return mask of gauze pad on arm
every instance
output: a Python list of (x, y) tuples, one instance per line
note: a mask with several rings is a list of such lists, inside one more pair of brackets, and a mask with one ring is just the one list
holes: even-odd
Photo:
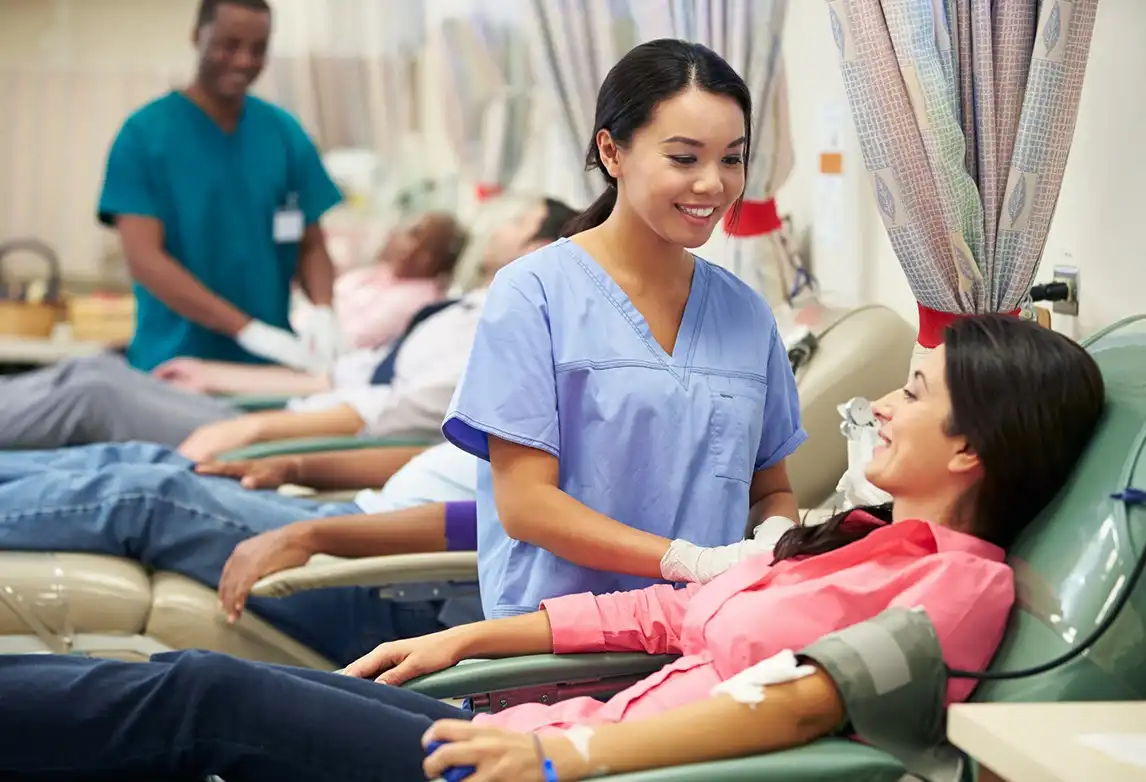
[(753, 707), (765, 700), (765, 687), (790, 682), (812, 675), (816, 670), (815, 666), (806, 664), (802, 665), (798, 664), (796, 656), (791, 650), (784, 650), (750, 667), (712, 688), (710, 694), (714, 697), (726, 694), (739, 702)]

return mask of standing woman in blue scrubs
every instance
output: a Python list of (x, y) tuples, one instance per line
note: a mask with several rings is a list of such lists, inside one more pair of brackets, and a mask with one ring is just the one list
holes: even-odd
[(703, 45), (660, 39), (634, 48), (611, 70), (600, 89), (587, 165), (602, 172), (606, 192), (567, 229), (567, 238), (520, 259), (499, 272), (490, 289), (469, 364), (443, 428), (446, 438), (481, 459), (478, 487), (478, 544), (480, 583), (485, 615), (492, 618), (534, 611), (543, 599), (564, 594), (638, 589), (660, 580), (678, 538), (708, 548), (738, 541), (748, 520), (798, 516), (784, 461), (804, 439), (795, 384), (775, 318), (763, 299), (730, 273), (691, 254), (741, 201), (751, 137), (751, 96), (744, 82), (724, 60)]
[[(334, 272), (318, 221), (342, 197), (323, 167), (318, 151), (298, 122), (284, 110), (246, 93), (264, 67), (271, 31), (271, 11), (265, 0), (202, 0), (194, 33), (199, 56), (196, 79), (186, 90), (174, 91), (142, 107), (126, 120), (110, 150), (98, 214), (101, 222), (118, 230), (135, 284), (138, 320), (127, 358), (134, 367), (147, 372), (167, 359), (183, 356), (234, 362), (268, 361), (314, 370), (333, 360), (339, 340), (331, 305)], [(307, 333), (298, 338), (290, 330), (288, 318), (291, 285), (295, 277), (318, 311)]]

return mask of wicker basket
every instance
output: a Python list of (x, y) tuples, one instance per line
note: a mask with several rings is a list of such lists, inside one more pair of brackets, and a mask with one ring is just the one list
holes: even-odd
[(54, 328), (61, 316), (60, 306), (44, 303), (34, 303), (6, 300), (0, 300), (0, 336), (6, 336), (37, 339), (47, 339), (51, 337)]
[(0, 244), (0, 262), (8, 255), (18, 252), (30, 252), (42, 258), (48, 268), (48, 275), (43, 296), (38, 301), (28, 301), (22, 289), (8, 283), (3, 274), (3, 265), (0, 263), (0, 335), (28, 338), (47, 339), (51, 337), (55, 325), (63, 317), (64, 309), (60, 302), (60, 272), (58, 256), (46, 243), (33, 239), (17, 239)]
[(71, 297), (68, 301), (67, 318), (70, 325), (72, 338), (78, 341), (92, 341), (112, 345), (124, 345), (130, 342), (134, 332), (135, 320), (135, 301), (132, 295), (124, 295), (96, 294), (97, 295)]

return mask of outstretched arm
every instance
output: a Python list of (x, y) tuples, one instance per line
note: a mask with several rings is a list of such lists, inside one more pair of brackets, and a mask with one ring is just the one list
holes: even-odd
[(388, 684), (397, 686), (417, 676), (445, 669), (464, 659), (482, 659), (537, 654), (618, 651), (645, 651), (651, 653), (679, 653), (679, 634), (686, 606), (695, 588), (676, 590), (666, 584), (644, 589), (599, 596), (580, 594), (545, 601), (541, 611), (505, 618), (472, 623), (416, 639), (384, 643), (346, 668), (345, 673), (358, 677), (375, 677)]
[(197, 465), (196, 470), (199, 474), (238, 479), (246, 489), (276, 489), (285, 484), (295, 484), (322, 491), (343, 490), (382, 487), (413, 458), (427, 449), (422, 446), (389, 446), (368, 449), (292, 455), (226, 462), (208, 462)]
[[(764, 701), (749, 705), (723, 694), (646, 719), (600, 726), (587, 738), (588, 761), (565, 734), (546, 735), (540, 739), (544, 753), (553, 763), (559, 780), (585, 780), (600, 771), (616, 774), (761, 754), (803, 745), (834, 730), (846, 716), (843, 702), (830, 676), (819, 668), (811, 676), (766, 687)], [(426, 735), (426, 741), (449, 741), (425, 761), (426, 776), (434, 779), (451, 766), (474, 766), (492, 782), (542, 779), (537, 750), (532, 736), (470, 722), (449, 720), (437, 722)]]
[(281, 366), (263, 366), (214, 361), (205, 361), (189, 358), (176, 358), (157, 367), (151, 374), (172, 385), (201, 393), (311, 395), (331, 390), (330, 375), (303, 372)]

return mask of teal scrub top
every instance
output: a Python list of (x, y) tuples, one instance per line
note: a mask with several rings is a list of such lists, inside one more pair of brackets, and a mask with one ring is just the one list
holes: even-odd
[[(226, 132), (187, 96), (173, 91), (139, 109), (126, 120), (111, 147), (98, 209), (99, 222), (112, 227), (120, 215), (152, 217), (163, 224), (165, 251), (215, 293), (252, 317), (279, 328), (289, 329), (290, 290), (298, 266), (300, 241), (275, 242), (274, 222), (277, 211), (297, 207), (308, 227), (341, 201), (341, 194), (323, 166), (319, 152), (297, 120), (285, 110), (249, 95), (235, 132)], [(184, 356), (223, 361), (258, 363), (262, 360), (241, 348), (230, 336), (214, 332), (184, 319), (138, 283), (133, 287), (137, 302), (136, 330), (126, 356), (133, 366), (147, 372), (168, 359)]]

